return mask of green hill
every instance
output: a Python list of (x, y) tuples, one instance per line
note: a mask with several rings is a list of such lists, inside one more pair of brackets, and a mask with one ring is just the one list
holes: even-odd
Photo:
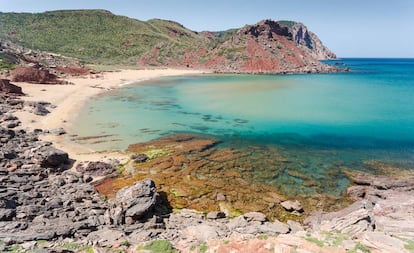
[[(29, 13), (0, 13), (0, 37), (5, 38), (29, 48), (59, 53), (74, 57), (90, 62), (103, 61), (119, 62), (135, 59), (152, 48), (159, 43), (169, 41), (181, 44), (181, 40), (190, 41), (196, 39), (197, 34), (173, 22), (158, 20), (152, 20), (148, 22), (144, 22), (126, 17), (115, 15), (105, 10), (65, 10), (33, 14)], [(175, 30), (179, 32), (179, 37), (174, 38), (169, 34)]]
[[(334, 54), (322, 44), (315, 34), (309, 31), (303, 24), (291, 21), (281, 21), (265, 20), (253, 25), (247, 25), (239, 29), (232, 29), (220, 32), (196, 32), (188, 29), (176, 22), (167, 20), (153, 19), (145, 22), (123, 16), (115, 15), (108, 11), (102, 10), (64, 10), (39, 13), (0, 13), (0, 39), (8, 40), (31, 49), (56, 53), (76, 58), (86, 63), (123, 64), (137, 64), (141, 66), (184, 67), (213, 70), (218, 72), (271, 73), (304, 72), (320, 72), (328, 70), (317, 60), (335, 58)], [(6, 67), (13, 63), (3, 55), (0, 62)]]

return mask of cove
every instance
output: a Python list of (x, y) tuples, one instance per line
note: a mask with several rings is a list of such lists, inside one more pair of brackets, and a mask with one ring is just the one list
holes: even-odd
[[(393, 166), (409, 169), (414, 168), (414, 59), (343, 59), (327, 63), (348, 66), (352, 71), (347, 73), (300, 75), (211, 75), (162, 78), (124, 87), (109, 92), (90, 101), (76, 120), (73, 132), (78, 135), (77, 141), (96, 150), (126, 149), (129, 144), (144, 142), (179, 133), (191, 133), (219, 139), (218, 148), (229, 148), (249, 153), (246, 159), (250, 159), (253, 168), (258, 174), (250, 179), (253, 183), (276, 186), (286, 195), (329, 193), (338, 196), (343, 194), (349, 183), (342, 169), (368, 170), (380, 166)], [(276, 150), (275, 156), (282, 157), (287, 162), (275, 164), (268, 150)], [(284, 168), (277, 176), (267, 172)], [(83, 138), (89, 136), (95, 136), (100, 138)], [(303, 183), (311, 180), (314, 184)]]

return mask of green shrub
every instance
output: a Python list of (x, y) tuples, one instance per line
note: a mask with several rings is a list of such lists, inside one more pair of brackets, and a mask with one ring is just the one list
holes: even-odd
[(165, 240), (157, 240), (153, 241), (144, 246), (144, 249), (152, 251), (154, 253), (175, 253), (177, 252), (169, 241)]

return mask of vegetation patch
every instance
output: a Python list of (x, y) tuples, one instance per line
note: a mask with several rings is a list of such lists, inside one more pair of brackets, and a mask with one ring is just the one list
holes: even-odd
[(353, 249), (347, 252), (352, 253), (362, 252), (365, 253), (371, 253), (370, 249), (367, 247), (363, 245), (359, 242), (357, 242)]
[(204, 253), (208, 250), (208, 246), (204, 243), (199, 246), (199, 251), (200, 253)]
[(144, 246), (144, 250), (148, 250), (154, 253), (175, 253), (179, 252), (175, 249), (174, 248), (170, 242), (166, 240), (157, 240), (153, 241)]
[(315, 237), (313, 237), (309, 234), (306, 234), (305, 240), (306, 239), (308, 241), (313, 243), (320, 247), (322, 247), (326, 244), (324, 242)]

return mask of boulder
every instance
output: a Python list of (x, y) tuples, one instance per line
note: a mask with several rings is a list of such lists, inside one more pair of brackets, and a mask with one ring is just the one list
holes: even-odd
[(17, 67), (14, 71), (13, 69), (11, 80), (15, 82), (27, 82), (31, 83), (48, 84), (61, 84), (65, 83), (63, 81), (58, 79), (57, 75), (52, 74), (47, 70), (37, 68), (29, 67)]
[(36, 104), (34, 107), (33, 113), (37, 115), (44, 116), (48, 114), (49, 113), (51, 112), (43, 105), (41, 104)]
[(46, 146), (39, 149), (35, 157), (41, 167), (46, 168), (50, 167), (55, 168), (63, 164), (67, 164), (69, 161), (68, 153), (50, 146)]
[(145, 154), (134, 154), (136, 155), (132, 155), (131, 157), (132, 161), (133, 159), (135, 163), (142, 163), (148, 160), (150, 158)]
[(247, 222), (251, 222), (254, 221), (262, 223), (266, 221), (268, 221), (267, 220), (266, 216), (262, 213), (258, 212), (248, 212), (250, 213), (245, 213), (243, 216)]
[(65, 128), (64, 130), (61, 126), (60, 128), (56, 128), (48, 130), (47, 132), (52, 135), (58, 136), (66, 134)]
[(7, 79), (0, 79), (0, 91), (7, 94), (23, 95), (22, 88), (16, 85), (9, 83), (11, 82)]
[(303, 212), (303, 209), (301, 203), (297, 200), (293, 200), (295, 201), (287, 200), (289, 201), (284, 201), (280, 203), (285, 210), (292, 212), (294, 211), (299, 212)]
[(208, 219), (216, 220), (217, 219), (221, 219), (226, 217), (226, 214), (224, 212), (212, 211), (213, 212), (209, 212), (206, 217)]
[(114, 201), (116, 207), (122, 207), (124, 216), (126, 220), (130, 219), (131, 220), (136, 221), (144, 217), (150, 213), (155, 205), (158, 194), (156, 191), (155, 183), (150, 179), (145, 179), (147, 180), (140, 181), (129, 187), (126, 187), (118, 191), (118, 192)]

